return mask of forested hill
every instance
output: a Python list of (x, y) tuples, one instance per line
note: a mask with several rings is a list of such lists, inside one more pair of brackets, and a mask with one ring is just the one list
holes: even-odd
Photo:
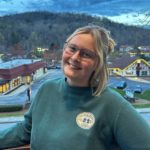
[(29, 13), (25, 13), (7, 16), (0, 17), (0, 50), (4, 50), (7, 51), (12, 48), (15, 44), (19, 43), (25, 50), (29, 51), (37, 47), (45, 47), (49, 48), (52, 44), (56, 44), (60, 46), (60, 48), (63, 44), (68, 35), (72, 32), (78, 27), (79, 27), (90, 24), (94, 24), (99, 25), (106, 28), (111, 31), (111, 35), (116, 41), (119, 47), (119, 45), (127, 44), (136, 46), (141, 45), (149, 45), (150, 34), (150, 30), (141, 28), (139, 28), (132, 26), (126, 26), (122, 24), (115, 23), (105, 18), (95, 17), (97, 16), (92, 16), (84, 14), (61, 13), (39, 12), (27, 12)]

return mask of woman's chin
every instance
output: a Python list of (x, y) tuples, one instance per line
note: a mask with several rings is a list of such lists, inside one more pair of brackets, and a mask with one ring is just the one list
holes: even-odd
[(71, 79), (79, 78), (78, 77), (79, 75), (78, 74), (68, 70), (66, 71), (64, 71), (65, 76)]
[(73, 76), (76, 75), (74, 76), (79, 75), (79, 70), (77, 70), (68, 65), (66, 65), (63, 70), (64, 70), (65, 75), (72, 76)]

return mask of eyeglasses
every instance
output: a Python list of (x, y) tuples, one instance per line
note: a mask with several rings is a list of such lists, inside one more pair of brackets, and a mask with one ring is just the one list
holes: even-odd
[(91, 50), (82, 48), (79, 48), (77, 45), (69, 43), (65, 43), (65, 47), (66, 45), (65, 50), (66, 52), (72, 55), (76, 53), (77, 51), (81, 52), (79, 53), (81, 58), (90, 59), (92, 59), (96, 57), (97, 56), (96, 53)]

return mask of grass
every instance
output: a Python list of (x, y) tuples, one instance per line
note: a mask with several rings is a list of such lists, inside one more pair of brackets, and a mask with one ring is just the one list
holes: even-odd
[[(150, 90), (145, 90), (142, 94), (136, 93), (135, 92), (135, 97), (139, 99), (142, 99), (150, 101)], [(145, 103), (141, 104), (137, 103), (139, 104), (132, 103), (132, 105), (136, 108), (150, 108), (150, 103), (144, 104)], [(123, 96), (125, 95), (125, 91), (124, 91), (121, 89), (112, 88)]]
[(19, 116), (23, 116), (25, 112), (27, 112), (28, 109), (30, 105), (29, 101), (28, 104), (27, 102), (24, 106), (20, 105), (16, 105), (6, 106), (8, 105), (4, 106), (0, 106), (0, 118), (5, 117), (10, 117)]
[[(142, 99), (149, 100), (150, 102), (150, 90), (145, 90), (142, 94), (136, 93), (135, 92), (135, 97), (140, 98), (138, 99)], [(125, 91), (124, 91), (120, 89), (112, 88), (123, 96), (125, 95)]]
[(146, 90), (141, 94), (136, 93), (135, 96), (142, 99), (145, 99), (150, 101), (150, 90)]
[(131, 104), (136, 108), (150, 108), (150, 103), (146, 104), (133, 104), (135, 103)]
[(0, 118), (5, 117), (9, 117), (18, 116), (22, 116), (26, 111), (24, 109), (24, 111), (10, 112), (6, 112), (0, 113)]
[(21, 105), (2, 105), (4, 106), (0, 106), (0, 112), (3, 112), (1, 113), (6, 112), (14, 112), (23, 110), (23, 106)]
[(123, 96), (125, 95), (125, 91), (121, 90), (122, 89), (112, 88)]

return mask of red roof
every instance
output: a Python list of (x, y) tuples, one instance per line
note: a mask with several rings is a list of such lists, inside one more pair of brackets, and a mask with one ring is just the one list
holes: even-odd
[(30, 75), (36, 71), (36, 70), (45, 66), (45, 63), (41, 61), (37, 61), (39, 62), (35, 62), (31, 64), (25, 64), (14, 68), (6, 69), (0, 69), (0, 77), (7, 80), (10, 80), (19, 76), (23, 76)]

